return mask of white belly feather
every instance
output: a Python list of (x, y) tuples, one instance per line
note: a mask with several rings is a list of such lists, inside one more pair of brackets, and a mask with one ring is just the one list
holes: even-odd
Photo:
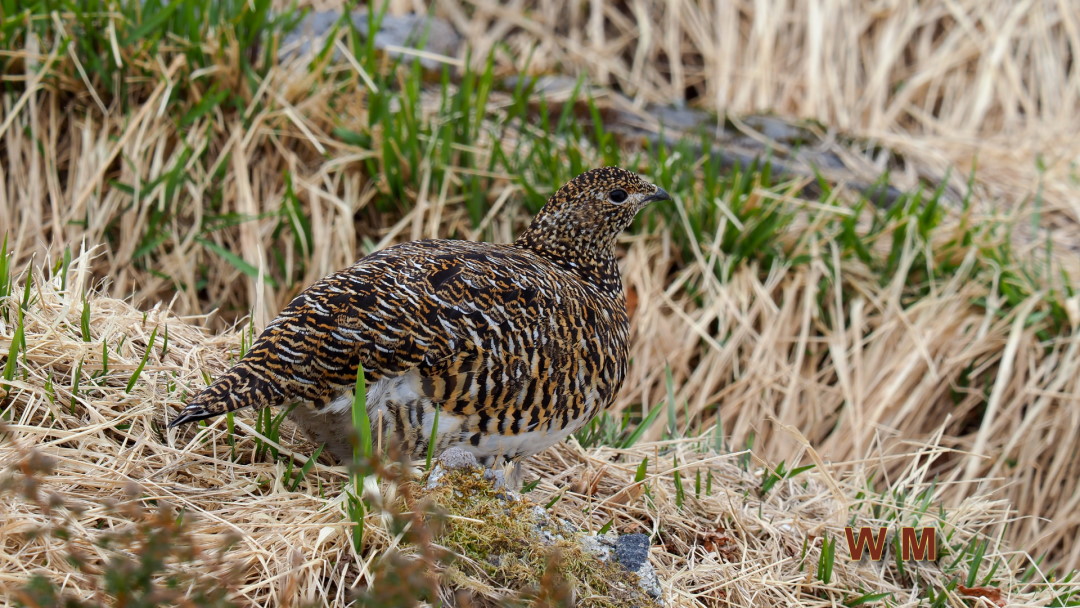
[[(458, 439), (469, 418), (444, 411), (440, 411), (438, 436), (450, 438), (450, 445), (457, 445), (480, 458), (497, 455), (514, 456), (535, 454), (565, 439), (587, 421), (583, 418), (572, 420), (566, 428), (555, 428), (548, 430), (525, 430), (515, 435), (504, 435), (496, 432), (482, 434), (477, 446), (472, 445), (467, 434)], [(397, 408), (418, 401), (426, 401), (427, 397), (420, 392), (421, 378), (418, 370), (411, 370), (404, 375), (377, 380), (366, 387), (366, 403), (369, 418), (374, 428), (380, 428), (383, 417), (392, 416), (391, 403)], [(351, 424), (351, 410), (354, 399), (353, 393), (349, 391), (341, 394), (328, 403), (326, 407), (310, 416), (308, 422), (339, 426)], [(423, 415), (421, 437), (430, 438), (435, 418), (433, 414)], [(327, 445), (330, 451), (341, 456), (338, 452), (351, 453), (351, 447)], [(588, 411), (592, 411), (599, 396), (594, 389), (590, 395)]]

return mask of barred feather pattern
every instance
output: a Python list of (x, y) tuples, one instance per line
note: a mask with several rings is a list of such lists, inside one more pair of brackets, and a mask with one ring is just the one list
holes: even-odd
[(290, 415), (303, 431), (343, 461), (352, 454), (351, 406), (357, 370), (362, 364), (367, 387), (367, 406), (374, 436), (383, 448), (422, 458), (433, 435), (436, 453), (456, 444), (472, 452), (483, 462), (524, 457), (540, 451), (574, 432), (613, 401), (626, 375), (629, 329), (621, 280), (613, 249), (615, 238), (648, 201), (668, 199), (665, 191), (620, 168), (603, 168), (583, 174), (557, 192), (513, 245), (447, 240), (412, 241), (375, 252), (304, 290), (267, 326), (251, 348), (234, 367), (196, 396), (171, 426), (247, 407), (282, 406), (300, 402)]

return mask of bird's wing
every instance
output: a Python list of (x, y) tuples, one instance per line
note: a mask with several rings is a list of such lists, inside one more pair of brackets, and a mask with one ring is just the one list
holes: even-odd
[[(398, 295), (398, 301), (385, 301), (378, 312), (357, 316), (344, 311), (336, 319), (338, 333), (351, 332), (366, 372), (375, 377), (400, 375), (416, 369), (423, 381), (419, 392), (439, 403), (465, 398), (477, 406), (499, 398), (488, 391), (488, 382), (472, 383), (481, 374), (497, 371), (500, 394), (521, 389), (530, 373), (529, 358), (567, 358), (566, 347), (557, 326), (557, 319), (565, 316), (565, 307), (549, 277), (535, 267), (500, 249), (486, 248), (434, 255), (428, 258), (422, 270), (399, 277), (395, 288), (384, 291)], [(355, 376), (355, 366), (348, 369)]]
[(324, 278), (299, 294), (263, 332), (240, 362), (192, 400), (171, 426), (250, 406), (281, 405), (297, 401), (312, 401), (319, 408), (353, 386), (361, 362), (369, 382), (420, 368), (424, 378), (423, 391), (439, 401), (463, 394), (468, 378), (482, 369), (508, 370), (507, 390), (524, 381), (528, 368), (520, 353), (536, 347), (556, 356), (566, 349), (558, 341), (553, 312), (564, 300), (547, 288), (541, 273), (502, 250), (492, 248), (432, 246), (424, 242), (413, 242), (369, 255), (350, 268)]

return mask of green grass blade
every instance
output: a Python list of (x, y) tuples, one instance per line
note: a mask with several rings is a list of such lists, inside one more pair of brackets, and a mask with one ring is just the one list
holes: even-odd
[(162, 29), (166, 22), (181, 5), (185, 4), (180, 2), (168, 2), (163, 5), (161, 9), (144, 21), (138, 26), (128, 32), (123, 41), (124, 45), (128, 46), (140, 41), (153, 31)]
[(439, 420), (441, 408), (436, 405), (434, 418), (432, 426), (432, 431), (429, 438), (426, 453), (426, 463), (425, 470), (431, 470), (432, 461), (435, 447), (438, 435), (439, 424)]
[(354, 524), (351, 530), (352, 543), (357, 552), (361, 551), (364, 533), (365, 519), (367, 509), (363, 497), (364, 474), (360, 470), (360, 464), (370, 461), (372, 454), (372, 431), (366, 404), (366, 382), (363, 365), (359, 364), (357, 371), (357, 376), (354, 387), (354, 398), (351, 411), (353, 428), (358, 437), (353, 447), (352, 480), (353, 491), (349, 494), (346, 508), (350, 519)]
[(850, 607), (860, 606), (866, 604), (871, 604), (880, 602), (885, 599), (893, 596), (893, 593), (889, 592), (883, 592), (879, 593), (873, 593), (867, 594), (845, 601), (843, 605)]
[(827, 585), (831, 583), (835, 559), (835, 552), (836, 540), (825, 536), (822, 542), (822, 549), (818, 561), (817, 578)]
[(634, 481), (635, 483), (639, 483), (643, 481), (646, 477), (647, 473), (648, 461), (648, 457), (645, 457), (639, 464), (636, 471)]
[(138, 380), (145, 366), (149, 356), (156, 342), (156, 338), (158, 329), (156, 326), (151, 334), (149, 341), (142, 357), (127, 384), (125, 389), (125, 393), (130, 393)]
[(353, 454), (356, 463), (370, 459), (373, 453), (372, 438), (372, 431), (366, 403), (366, 383), (363, 364), (358, 367), (354, 391), (354, 398), (351, 411), (354, 430), (358, 435), (359, 441), (354, 447)]
[(680, 471), (678, 469), (678, 458), (674, 457), (673, 462), (675, 468), (674, 472), (674, 481), (676, 492), (676, 505), (680, 510), (683, 506), (685, 501), (685, 491)]
[(82, 338), (84, 342), (91, 342), (90, 324), (91, 312), (89, 301), (84, 293), (80, 324), (81, 328)]
[[(208, 249), (214, 252), (223, 259), (246, 275), (254, 279), (258, 280), (259, 276), (259, 270), (239, 256), (219, 245), (209, 240), (202, 237), (194, 239)], [(263, 273), (263, 281), (267, 284), (273, 287), (278, 287), (277, 283), (268, 273)]]
[(325, 448), (325, 444), (320, 444), (312, 454), (296, 473), (289, 487), (289, 491), (296, 491), (300, 484), (313, 467), (319, 457)]
[(0, 298), (6, 297), (10, 294), (11, 280), (11, 267), (10, 254), (8, 250), (8, 236), (5, 232), (2, 248), (0, 248)]
[(647, 413), (645, 417), (641, 422), (628, 437), (619, 443), (617, 447), (621, 449), (626, 449), (631, 447), (636, 444), (643, 434), (647, 430), (653, 425), (658, 418), (660, 413), (666, 410), (658, 404), (652, 410)]
[(6, 362), (3, 371), (3, 378), (7, 383), (13, 380), (17, 366), (17, 361), (21, 347), (24, 341), (24, 321), (21, 309), (18, 314), (17, 325), (12, 338), (9, 348)]

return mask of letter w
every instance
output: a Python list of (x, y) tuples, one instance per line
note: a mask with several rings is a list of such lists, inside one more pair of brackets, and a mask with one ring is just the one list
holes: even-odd
[(845, 536), (851, 561), (857, 561), (862, 559), (863, 551), (868, 549), (871, 561), (880, 561), (883, 557), (887, 532), (887, 527), (880, 527), (875, 538), (871, 527), (859, 527), (858, 541), (855, 537), (853, 527), (845, 527)]

